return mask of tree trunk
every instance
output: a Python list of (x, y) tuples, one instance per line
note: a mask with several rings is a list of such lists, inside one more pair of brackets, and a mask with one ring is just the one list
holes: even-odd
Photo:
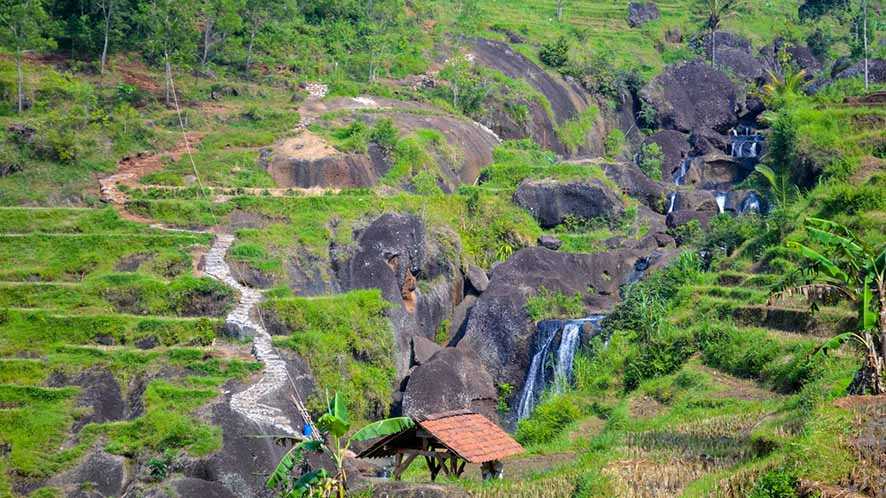
[(111, 15), (111, 11), (112, 5), (110, 2), (106, 5), (105, 12), (105, 26), (103, 46), (100, 63), (100, 74), (103, 74), (105, 69), (109, 39), (109, 34)]
[(17, 83), (17, 109), (18, 113), (22, 113), (24, 109), (24, 89), (23, 91), (24, 83), (23, 72), (22, 55), (22, 51), (17, 48), (16, 55)]
[(168, 52), (164, 52), (165, 73), (166, 77), (165, 94), (165, 103), (169, 107), (172, 94), (171, 82), (172, 84), (172, 73), (171, 64), (169, 61)]
[(564, 0), (559, 0), (557, 1), (556, 14), (558, 22), (562, 21), (563, 10), (564, 6), (563, 4)]
[(207, 23), (204, 32), (203, 47), (203, 51), (201, 59), (201, 65), (203, 68), (204, 73), (206, 73), (206, 67), (208, 59), (210, 47), (211, 38), (212, 34), (212, 28), (213, 24), (211, 20), (207, 20)]
[(246, 71), (248, 71), (250, 67), (253, 53), (254, 41), (256, 33), (256, 29), (252, 29), (250, 36), (250, 40), (248, 45), (247, 56), (245, 66)]
[(711, 50), (711, 59), (712, 67), (716, 69), (716, 29), (712, 29)]
[(864, 0), (863, 5), (863, 24), (864, 22), (863, 30), (864, 70), (864, 79), (865, 91), (868, 91), (869, 87), (869, 67), (868, 46), (867, 23), (867, 0)]

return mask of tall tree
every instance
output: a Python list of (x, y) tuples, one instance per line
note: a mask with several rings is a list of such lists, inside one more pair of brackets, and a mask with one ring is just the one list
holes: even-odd
[(567, 0), (556, 0), (556, 17), (559, 23), (563, 20), (563, 16), (567, 2)]
[(0, 24), (4, 29), (0, 30), (0, 44), (14, 52), (15, 56), (17, 77), (16, 90), (17, 109), (20, 114), (24, 109), (24, 82), (23, 59), (24, 54), (29, 51), (55, 47), (55, 42), (50, 36), (52, 23), (44, 8), (43, 0), (0, 0)]
[(105, 69), (107, 58), (112, 21), (117, 12), (116, 13), (117, 0), (97, 0), (96, 3), (102, 17), (103, 25), (103, 39), (102, 50), (100, 58), (100, 73), (103, 74)]
[(173, 63), (186, 64), (192, 62), (196, 51), (196, 13), (194, 3), (177, 0), (153, 0), (141, 5), (138, 17), (142, 28), (146, 36), (144, 50), (147, 56), (155, 60), (162, 60), (165, 68), (165, 101), (168, 106), (172, 102), (173, 94)]
[(704, 14), (706, 18), (705, 25), (709, 30), (711, 35), (711, 65), (716, 68), (716, 35), (721, 26), (722, 21), (735, 14), (741, 0), (702, 0), (702, 6)]
[(248, 33), (247, 52), (245, 63), (245, 70), (248, 71), (251, 65), (253, 57), (256, 37), (261, 31), (281, 9), (284, 3), (273, 0), (246, 0), (243, 10), (243, 20)]
[(203, 27), (200, 64), (205, 72), (214, 48), (218, 45), (223, 43), (229, 34), (240, 29), (242, 22), (240, 11), (243, 7), (243, 0), (204, 0), (200, 6), (200, 15)]

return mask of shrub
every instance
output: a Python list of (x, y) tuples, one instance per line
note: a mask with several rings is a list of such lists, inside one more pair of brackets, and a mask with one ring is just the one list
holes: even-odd
[(783, 470), (774, 470), (765, 474), (758, 480), (749, 497), (750, 498), (796, 498), (798, 495), (796, 491), (798, 484), (798, 480), (793, 474)]
[(625, 135), (619, 128), (611, 130), (607, 137), (604, 144), (606, 157), (610, 158), (614, 158), (620, 154), (625, 144)]
[(530, 317), (535, 321), (556, 318), (581, 318), (585, 313), (585, 306), (581, 295), (577, 293), (573, 296), (569, 296), (559, 291), (551, 291), (542, 286), (537, 293), (537, 294), (527, 299), (525, 307)]
[(521, 444), (528, 445), (550, 442), (567, 426), (579, 418), (582, 414), (577, 396), (570, 394), (564, 394), (547, 397), (542, 403), (537, 406), (530, 417), (519, 422), (515, 436)]
[(390, 118), (385, 118), (378, 121), (374, 126), (370, 134), (370, 140), (386, 151), (389, 152), (393, 150), (397, 143), (399, 134), (397, 129)]
[(664, 156), (662, 149), (657, 143), (650, 143), (644, 145), (641, 151), (639, 167), (648, 177), (654, 180), (662, 181), (662, 173), (661, 173)]
[(543, 44), (539, 52), (539, 59), (545, 64), (555, 69), (559, 69), (565, 66), (568, 62), (568, 58), (569, 46), (568, 41), (564, 36), (560, 36), (556, 41)]

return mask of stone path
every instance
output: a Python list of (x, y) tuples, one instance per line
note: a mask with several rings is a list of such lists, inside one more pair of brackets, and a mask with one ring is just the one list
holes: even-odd
[(261, 291), (240, 284), (232, 275), (230, 266), (225, 261), (225, 255), (234, 241), (234, 236), (230, 234), (218, 234), (205, 259), (205, 273), (233, 288), (239, 293), (238, 305), (226, 317), (226, 326), (235, 329), (240, 336), (253, 336), (253, 354), (264, 366), (261, 379), (246, 389), (233, 395), (230, 402), (231, 408), (262, 427), (271, 427), (283, 434), (294, 435), (299, 433), (291, 426), (290, 420), (282, 410), (266, 403), (268, 399), (279, 397), (281, 392), (291, 388), (287, 366), (272, 346), (271, 337), (262, 324), (252, 318), (252, 311), (263, 298)]

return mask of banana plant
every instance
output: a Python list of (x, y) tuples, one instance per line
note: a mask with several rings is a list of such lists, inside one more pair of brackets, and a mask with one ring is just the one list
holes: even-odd
[[(347, 477), (344, 465), (345, 458), (352, 442), (369, 440), (397, 433), (412, 427), (414, 423), (409, 417), (397, 417), (384, 419), (368, 424), (347, 437), (351, 427), (345, 396), (337, 392), (327, 404), (327, 410), (317, 421), (316, 427), (325, 437), (321, 439), (299, 440), (288, 437), (278, 438), (279, 443), (293, 446), (281, 459), (266, 481), (267, 488), (275, 491), (280, 498), (293, 498), (306, 496), (328, 498), (332, 497), (345, 498), (347, 491)], [(296, 468), (300, 467), (308, 453), (325, 454), (333, 461), (335, 474), (331, 474), (322, 468), (303, 472), (296, 476)]]
[(829, 220), (809, 217), (804, 224), (810, 240), (816, 242), (815, 247), (797, 242), (788, 242), (787, 246), (796, 252), (806, 263), (801, 269), (804, 283), (783, 288), (773, 295), (773, 299), (799, 296), (813, 304), (837, 297), (846, 298), (858, 307), (858, 328), (835, 336), (819, 347), (818, 353), (824, 354), (846, 341), (853, 340), (861, 344), (865, 351), (864, 363), (849, 388), (850, 394), (886, 394), (886, 245), (877, 249), (870, 247), (857, 237), (845, 226)]

